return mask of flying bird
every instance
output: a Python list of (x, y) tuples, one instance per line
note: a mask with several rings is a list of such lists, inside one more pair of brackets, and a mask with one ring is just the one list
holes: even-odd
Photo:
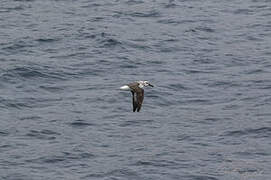
[(131, 91), (133, 98), (132, 96), (133, 104), (133, 112), (137, 111), (138, 113), (140, 110), (143, 102), (144, 96), (144, 91), (143, 87), (149, 86), (154, 87), (147, 81), (137, 81), (120, 87), (121, 90), (126, 90)]

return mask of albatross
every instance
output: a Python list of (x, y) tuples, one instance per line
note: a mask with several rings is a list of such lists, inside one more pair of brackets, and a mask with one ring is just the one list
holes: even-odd
[(154, 87), (147, 81), (137, 81), (120, 87), (121, 90), (131, 91), (133, 98), (132, 96), (133, 104), (133, 112), (137, 111), (138, 113), (140, 110), (143, 102), (144, 96), (144, 87), (149, 86)]

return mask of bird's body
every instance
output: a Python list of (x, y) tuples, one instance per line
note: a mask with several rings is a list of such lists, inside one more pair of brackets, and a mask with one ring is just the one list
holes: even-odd
[(137, 81), (132, 83), (131, 83), (127, 85), (120, 87), (121, 90), (127, 90), (131, 91), (133, 98), (133, 112), (137, 111), (138, 113), (140, 110), (143, 102), (144, 96), (144, 91), (143, 87), (148, 86), (154, 87), (147, 81)]

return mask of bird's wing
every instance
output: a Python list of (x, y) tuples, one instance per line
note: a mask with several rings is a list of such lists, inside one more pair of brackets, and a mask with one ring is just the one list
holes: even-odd
[(129, 88), (134, 91), (136, 90), (137, 87), (138, 89), (139, 83), (138, 82), (134, 82), (129, 84), (128, 83)]
[(139, 83), (136, 82), (132, 83), (128, 84), (128, 85), (131, 90), (132, 94), (133, 98), (132, 96), (133, 104), (133, 112), (135, 112), (138, 106), (137, 99), (135, 94), (136, 92), (137, 87), (138, 89), (138, 84)]
[(144, 96), (144, 89), (138, 87), (138, 89), (137, 87), (135, 92), (136, 92), (137, 107), (137, 112), (139, 112), (141, 108), (143, 102)]
[(137, 105), (137, 100), (134, 92), (132, 91), (130, 92), (132, 92), (133, 106), (133, 112), (135, 112), (137, 108), (138, 104)]

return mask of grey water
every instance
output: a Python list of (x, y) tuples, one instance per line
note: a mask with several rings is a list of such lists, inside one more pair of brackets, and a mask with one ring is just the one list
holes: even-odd
[[(266, 180), (271, 178), (271, 13), (271, 0), (261, 0), (131, 0), (1, 0), (0, 5), (0, 180), (74, 180), (78, 179), (113, 180), (221, 180)], [(145, 89), (145, 97), (141, 112), (133, 114), (131, 92), (119, 91), (119, 87), (137, 80), (149, 80), (155, 87)]]

